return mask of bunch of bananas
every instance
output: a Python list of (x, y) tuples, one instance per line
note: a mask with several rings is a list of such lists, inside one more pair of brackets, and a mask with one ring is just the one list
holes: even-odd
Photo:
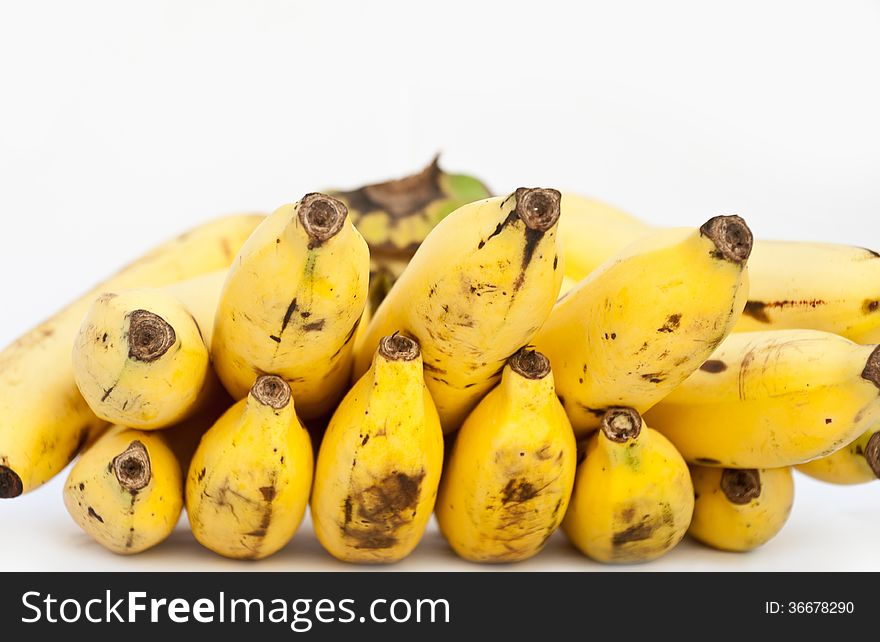
[(49, 480), (78, 455), (64, 487), (64, 502), (78, 526), (116, 553), (133, 554), (157, 545), (174, 530), (184, 506), (195, 538), (208, 549), (230, 558), (257, 559), (273, 554), (293, 539), (309, 506), (317, 539), (332, 556), (354, 564), (400, 561), (417, 546), (433, 513), (454, 553), (474, 562), (515, 562), (537, 555), (559, 526), (577, 550), (599, 562), (630, 563), (658, 559), (688, 535), (714, 548), (742, 552), (762, 545), (783, 529), (793, 502), (792, 468), (825, 481), (850, 485), (880, 478), (880, 296), (880, 254), (857, 247), (757, 240), (739, 216), (716, 216), (693, 228), (653, 228), (601, 202), (547, 188), (521, 188), (494, 198), (478, 179), (443, 172), (436, 160), (415, 176), (352, 190), (311, 193), (271, 214), (234, 216), (210, 222), (151, 252), (0, 352), (0, 498), (18, 497)]

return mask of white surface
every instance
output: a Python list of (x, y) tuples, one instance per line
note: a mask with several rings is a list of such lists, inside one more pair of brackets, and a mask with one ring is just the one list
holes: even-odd
[[(0, 281), (2, 288), (0, 343), (6, 343), (133, 256), (186, 227), (220, 213), (252, 209), (267, 211), (317, 188), (350, 186), (410, 172), (442, 149), (446, 168), (479, 174), (498, 192), (522, 185), (554, 186), (599, 196), (655, 223), (695, 225), (718, 213), (740, 213), (760, 237), (825, 239), (880, 248), (880, 84), (876, 80), (880, 48), (879, 3), (743, 2), (725, 4), (694, 2), (469, 2), (417, 3), (175, 2), (58, 2), (0, 3)], [(351, 568), (330, 562), (306, 528), (288, 550), (261, 564), (228, 564), (201, 550), (183, 530), (163, 547), (130, 560), (103, 553), (66, 518), (58, 480), (27, 497), (0, 503), (0, 569)], [(783, 535), (761, 551), (745, 556), (722, 555), (689, 543), (647, 569), (880, 569), (876, 535), (880, 528), (880, 485), (836, 489), (800, 479), (794, 517)], [(476, 568), (454, 560), (435, 533), (402, 568)], [(544, 554), (519, 568), (601, 568), (574, 554), (558, 537)]]

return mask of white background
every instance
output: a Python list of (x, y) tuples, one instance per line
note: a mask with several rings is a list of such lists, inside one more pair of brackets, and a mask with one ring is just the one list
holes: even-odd
[[(101, 278), (163, 239), (218, 214), (247, 210), (266, 211), (316, 189), (353, 186), (411, 172), (441, 149), (446, 168), (478, 174), (498, 193), (522, 185), (564, 188), (603, 198), (653, 223), (695, 225), (718, 213), (740, 213), (759, 237), (836, 240), (880, 249), (880, 5), (876, 2), (476, 2), (88, 2), (32, 1), (0, 3), (0, 343), (5, 344)], [(0, 503), (0, 569), (259, 569), (342, 568), (322, 552), (307, 525), (285, 551), (257, 565), (226, 562), (201, 549), (183, 527), (162, 547), (130, 560), (105, 552), (78, 530), (64, 512), (60, 477), (31, 495)], [(798, 476), (795, 509), (788, 528), (765, 548), (747, 555), (721, 554), (688, 542), (659, 562), (638, 569), (880, 569), (880, 483), (852, 488), (825, 486)], [(401, 569), (478, 567), (455, 560), (434, 530)], [(542, 556), (514, 568), (599, 569), (556, 537)]]

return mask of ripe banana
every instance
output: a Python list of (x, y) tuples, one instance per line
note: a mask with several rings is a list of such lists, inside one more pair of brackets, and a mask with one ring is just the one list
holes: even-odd
[(532, 350), (522, 349), (508, 360), (500, 384), (487, 395), (467, 418), (457, 436), (441, 484), (436, 513), (441, 531), (457, 554), (466, 559), (478, 562), (512, 562), (524, 560), (538, 553), (559, 525), (566, 512), (575, 474), (576, 446), (571, 426), (556, 396), (549, 361), (545, 356)]
[(64, 504), (76, 523), (102, 546), (116, 553), (125, 554), (139, 553), (164, 541), (177, 525), (183, 503), (183, 483), (180, 463), (162, 435), (117, 426), (112, 428), (87, 449), (72, 468), (64, 488)]
[(419, 542), (433, 510), (443, 463), (443, 435), (436, 409), (424, 381), (421, 354), (417, 343), (401, 334), (382, 338), (371, 368), (354, 386), (334, 413), (321, 444), (317, 462), (311, 512), (316, 534), (323, 547), (336, 558), (346, 562), (377, 563), (397, 562), (407, 556)]
[(212, 347), (212, 355), (217, 373), (230, 394), (237, 399), (244, 397), (257, 377), (264, 373), (273, 373), (284, 378), (290, 384), (300, 415), (306, 419), (318, 417), (332, 410), (342, 395), (351, 375), (352, 341), (367, 300), (370, 250), (349, 219), (346, 207), (339, 201), (321, 194), (307, 194), (299, 203), (280, 207), (261, 224), (242, 248), (227, 278), (217, 310)]
[(748, 302), (736, 331), (749, 331), (804, 328), (827, 331), (844, 336), (858, 343), (869, 344), (880, 343), (880, 254), (864, 248), (832, 244), (771, 241), (762, 241), (756, 244), (750, 263), (752, 279)]
[(880, 476), (880, 424), (876, 424), (847, 446), (831, 454), (797, 466), (799, 471), (811, 477), (830, 483), (847, 485), (864, 483), (877, 480)]
[(605, 263), (560, 300), (533, 342), (553, 363), (557, 391), (579, 438), (598, 427), (607, 408), (624, 405), (643, 413), (684, 381), (731, 331), (745, 303), (747, 292), (745, 267), (753, 238), (745, 222), (735, 215), (712, 218), (698, 230), (686, 228), (661, 230), (631, 245)]
[[(565, 275), (575, 283), (580, 281), (609, 259), (631, 243), (655, 232), (655, 228), (642, 222), (620, 209), (598, 200), (570, 193), (562, 193), (562, 207), (565, 214), (559, 225), (559, 237), (565, 253)], [(563, 285), (562, 292), (567, 292), (569, 288)]]
[(603, 416), (600, 429), (582, 446), (572, 495), (562, 528), (572, 543), (585, 554), (595, 560), (608, 563), (628, 563), (649, 561), (658, 558), (676, 546), (684, 536), (690, 523), (694, 505), (693, 487), (686, 463), (668, 440), (659, 433), (647, 427), (637, 412), (630, 407), (609, 408)]
[(556, 229), (560, 211), (560, 194), (556, 190), (521, 188), (506, 198), (492, 198), (463, 206), (445, 218), (432, 231), (374, 315), (356, 355), (355, 377), (366, 372), (381, 337), (400, 331), (417, 339), (422, 349), (427, 385), (436, 404), (445, 433), (456, 430), (481, 397), (496, 384), (508, 357), (528, 342), (549, 314), (562, 281), (562, 258), (558, 253)]
[(158, 247), (14, 342), (0, 353), (0, 498), (11, 498), (34, 489), (62, 470), (79, 451), (90, 433), (105, 425), (89, 408), (77, 389), (73, 374), (70, 351), (84, 315), (96, 297), (107, 290), (160, 286), (208, 272), (228, 267), (237, 250), (263, 217), (256, 214), (226, 217), (201, 225), (178, 238)]
[(375, 309), (408, 263), (420, 244), (437, 223), (458, 207), (491, 196), (485, 185), (477, 179), (468, 175), (448, 173), (439, 168), (439, 154), (421, 172), (404, 178), (366, 186), (350, 191), (328, 191), (327, 194), (340, 200), (347, 206), (352, 223), (364, 237), (370, 248), (370, 303)]
[(792, 474), (789, 467), (766, 469), (737, 469), (691, 466), (691, 472), (695, 496), (693, 516), (688, 532), (692, 537), (709, 546), (722, 550), (742, 552), (754, 549), (768, 542), (783, 528), (791, 511), (794, 493)]
[(263, 375), (257, 379), (248, 396), (231, 407), (204, 435), (190, 464), (185, 490), (187, 513), (193, 534), (202, 545), (224, 556), (242, 559), (260, 559), (275, 553), (290, 541), (300, 524), (308, 501), (313, 471), (313, 454), (308, 432), (297, 419), (290, 388), (283, 378), (273, 375)]
[(706, 363), (669, 396), (647, 413), (646, 420), (670, 439), (690, 463), (738, 468), (775, 468), (797, 464), (834, 452), (880, 420), (880, 346), (862, 346), (833, 334), (811, 330), (784, 330), (733, 334), (724, 341)]
[(91, 408), (100, 419), (144, 430), (163, 428), (178, 422), (197, 410), (207, 397), (217, 392), (218, 385), (210, 369), (208, 347), (217, 303), (226, 272), (218, 271), (162, 289), (137, 289), (103, 294), (95, 301), (84, 319), (73, 348), (73, 369), (78, 388)]
[[(869, 249), (838, 244), (756, 240), (749, 260), (750, 290), (744, 312), (733, 331), (738, 332), (783, 329), (815, 329), (842, 335), (858, 343), (869, 344), (880, 342), (880, 253)], [(585, 278), (613, 254), (656, 229), (623, 212), (600, 202), (571, 194), (563, 194), (563, 207), (566, 212), (559, 231), (566, 258), (566, 276), (576, 282)], [(566, 293), (570, 285), (564, 284), (561, 292)]]

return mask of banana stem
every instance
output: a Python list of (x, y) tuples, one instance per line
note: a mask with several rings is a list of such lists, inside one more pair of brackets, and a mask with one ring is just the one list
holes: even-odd
[(641, 416), (635, 409), (627, 407), (615, 407), (607, 410), (603, 417), (601, 427), (604, 434), (610, 441), (618, 443), (624, 443), (630, 440), (636, 439), (640, 433), (642, 422)]
[(880, 432), (878, 432), (873, 434), (868, 441), (864, 452), (864, 456), (869, 466), (877, 478), (880, 479)]
[(151, 465), (149, 455), (143, 443), (136, 439), (120, 454), (112, 460), (112, 469), (117, 480), (123, 488), (133, 493), (142, 489), (148, 485), (151, 479)]
[(342, 228), (348, 213), (347, 207), (339, 200), (320, 193), (311, 193), (304, 196), (300, 203), (298, 211), (300, 221), (306, 232), (313, 240), (314, 245), (310, 244), (311, 249), (336, 235)]
[(259, 403), (273, 408), (279, 410), (287, 406), (291, 398), (291, 391), (289, 386), (285, 380), (278, 376), (274, 375), (263, 375), (257, 379), (251, 390), (251, 394)]
[(532, 188), (517, 188), (515, 192), (516, 207), (515, 212), (528, 228), (541, 232), (545, 232), (553, 227), (559, 219), (560, 213), (561, 193), (554, 189)]
[(389, 361), (412, 361), (419, 357), (420, 353), (420, 348), (417, 342), (409, 337), (395, 333), (394, 335), (383, 337), (380, 341), (379, 349), (379, 354)]
[(128, 341), (129, 345), (129, 358), (148, 363), (155, 361), (165, 354), (176, 341), (176, 334), (174, 328), (161, 317), (146, 310), (133, 310), (129, 315)]
[(535, 380), (544, 379), (551, 371), (549, 359), (539, 351), (523, 348), (509, 358), (508, 363), (513, 371), (525, 378)]
[(880, 389), (880, 345), (878, 345), (872, 352), (868, 358), (866, 365), (861, 376), (865, 379), (871, 382)]
[(18, 474), (11, 469), (5, 466), (0, 466), (0, 498), (5, 499), (17, 497), (23, 493), (23, 485), (21, 479)]
[(722, 490), (729, 501), (735, 504), (744, 505), (759, 497), (761, 493), (761, 481), (759, 472), (755, 469), (725, 469), (722, 473), (720, 485)]
[(743, 219), (739, 216), (731, 215), (729, 216), (715, 216), (700, 227), (700, 232), (714, 243), (717, 249), (719, 257), (741, 265), (749, 258), (753, 244), (753, 234)]

